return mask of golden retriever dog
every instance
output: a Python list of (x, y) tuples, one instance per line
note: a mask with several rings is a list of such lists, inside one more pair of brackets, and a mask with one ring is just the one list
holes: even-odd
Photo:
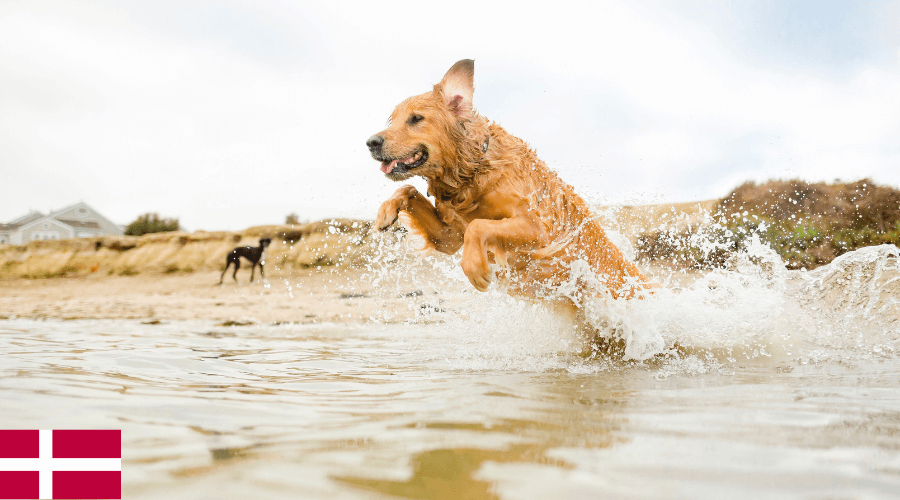
[(486, 291), (492, 278), (490, 263), (501, 266), (497, 275), (512, 294), (537, 298), (559, 297), (560, 286), (566, 301), (593, 288), (593, 294), (608, 292), (612, 298), (631, 298), (659, 285), (650, 282), (633, 263), (629, 262), (609, 239), (584, 200), (541, 161), (526, 143), (477, 113), (473, 107), (474, 61), (466, 59), (455, 63), (431, 91), (406, 99), (393, 110), (388, 127), (369, 138), (366, 143), (373, 158), (381, 163), (381, 171), (392, 181), (402, 181), (417, 175), (426, 178), (430, 200), (411, 185), (404, 185), (380, 206), (374, 226), (384, 231), (399, 218), (412, 235), (420, 237), (426, 249), (453, 255), (462, 248), (461, 267), (471, 283), (478, 291)]

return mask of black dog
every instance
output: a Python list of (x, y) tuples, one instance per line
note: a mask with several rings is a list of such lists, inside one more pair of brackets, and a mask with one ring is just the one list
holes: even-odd
[(229, 266), (234, 264), (233, 279), (237, 282), (236, 274), (240, 266), (240, 258), (242, 257), (251, 262), (251, 274), (250, 281), (252, 284), (256, 265), (259, 265), (262, 279), (265, 279), (264, 274), (265, 251), (271, 242), (271, 238), (263, 238), (259, 240), (259, 247), (253, 247), (247, 246), (241, 247), (237, 247), (228, 254), (226, 262), (226, 266), (221, 275), (219, 286), (223, 283), (224, 276)]

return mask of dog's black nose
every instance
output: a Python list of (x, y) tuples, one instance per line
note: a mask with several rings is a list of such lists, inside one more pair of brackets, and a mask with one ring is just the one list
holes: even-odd
[(366, 145), (371, 149), (376, 149), (382, 146), (384, 142), (384, 138), (381, 136), (376, 134), (371, 137), (367, 140)]

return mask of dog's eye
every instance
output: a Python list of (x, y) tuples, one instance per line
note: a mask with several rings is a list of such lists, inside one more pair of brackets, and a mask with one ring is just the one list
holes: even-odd
[(414, 114), (409, 117), (408, 122), (411, 126), (425, 119), (422, 115)]

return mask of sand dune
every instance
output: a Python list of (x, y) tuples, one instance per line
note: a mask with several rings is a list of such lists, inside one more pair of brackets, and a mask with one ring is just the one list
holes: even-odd
[[(378, 253), (378, 246), (383, 244), (381, 237), (372, 237), (369, 220), (331, 219), (300, 225), (256, 226), (240, 232), (174, 232), (150, 234), (139, 237), (124, 236), (54, 241), (36, 241), (22, 246), (0, 245), (0, 280), (19, 279), (34, 279), (96, 275), (113, 276), (131, 276), (145, 274), (180, 274), (221, 270), (227, 253), (236, 246), (246, 245), (255, 246), (261, 237), (272, 237), (273, 242), (268, 252), (267, 271), (272, 272), (331, 267), (343, 268), (366, 266)], [(598, 211), (607, 227), (631, 239), (657, 226), (660, 222), (687, 221), (698, 219), (700, 213), (716, 204), (713, 200), (704, 202), (602, 208)]]
[(55, 241), (35, 241), (23, 246), (0, 245), (0, 279), (19, 278), (48, 278), (94, 274), (125, 276), (150, 273), (165, 274), (188, 273), (222, 268), (227, 253), (236, 246), (248, 245), (255, 246), (261, 237), (273, 237), (273, 243), (269, 250), (267, 264), (270, 270), (277, 268), (306, 268), (365, 262), (369, 235), (367, 222), (344, 219), (334, 219), (295, 226), (258, 226), (239, 232), (173, 232), (149, 234), (139, 237), (127, 236)]

